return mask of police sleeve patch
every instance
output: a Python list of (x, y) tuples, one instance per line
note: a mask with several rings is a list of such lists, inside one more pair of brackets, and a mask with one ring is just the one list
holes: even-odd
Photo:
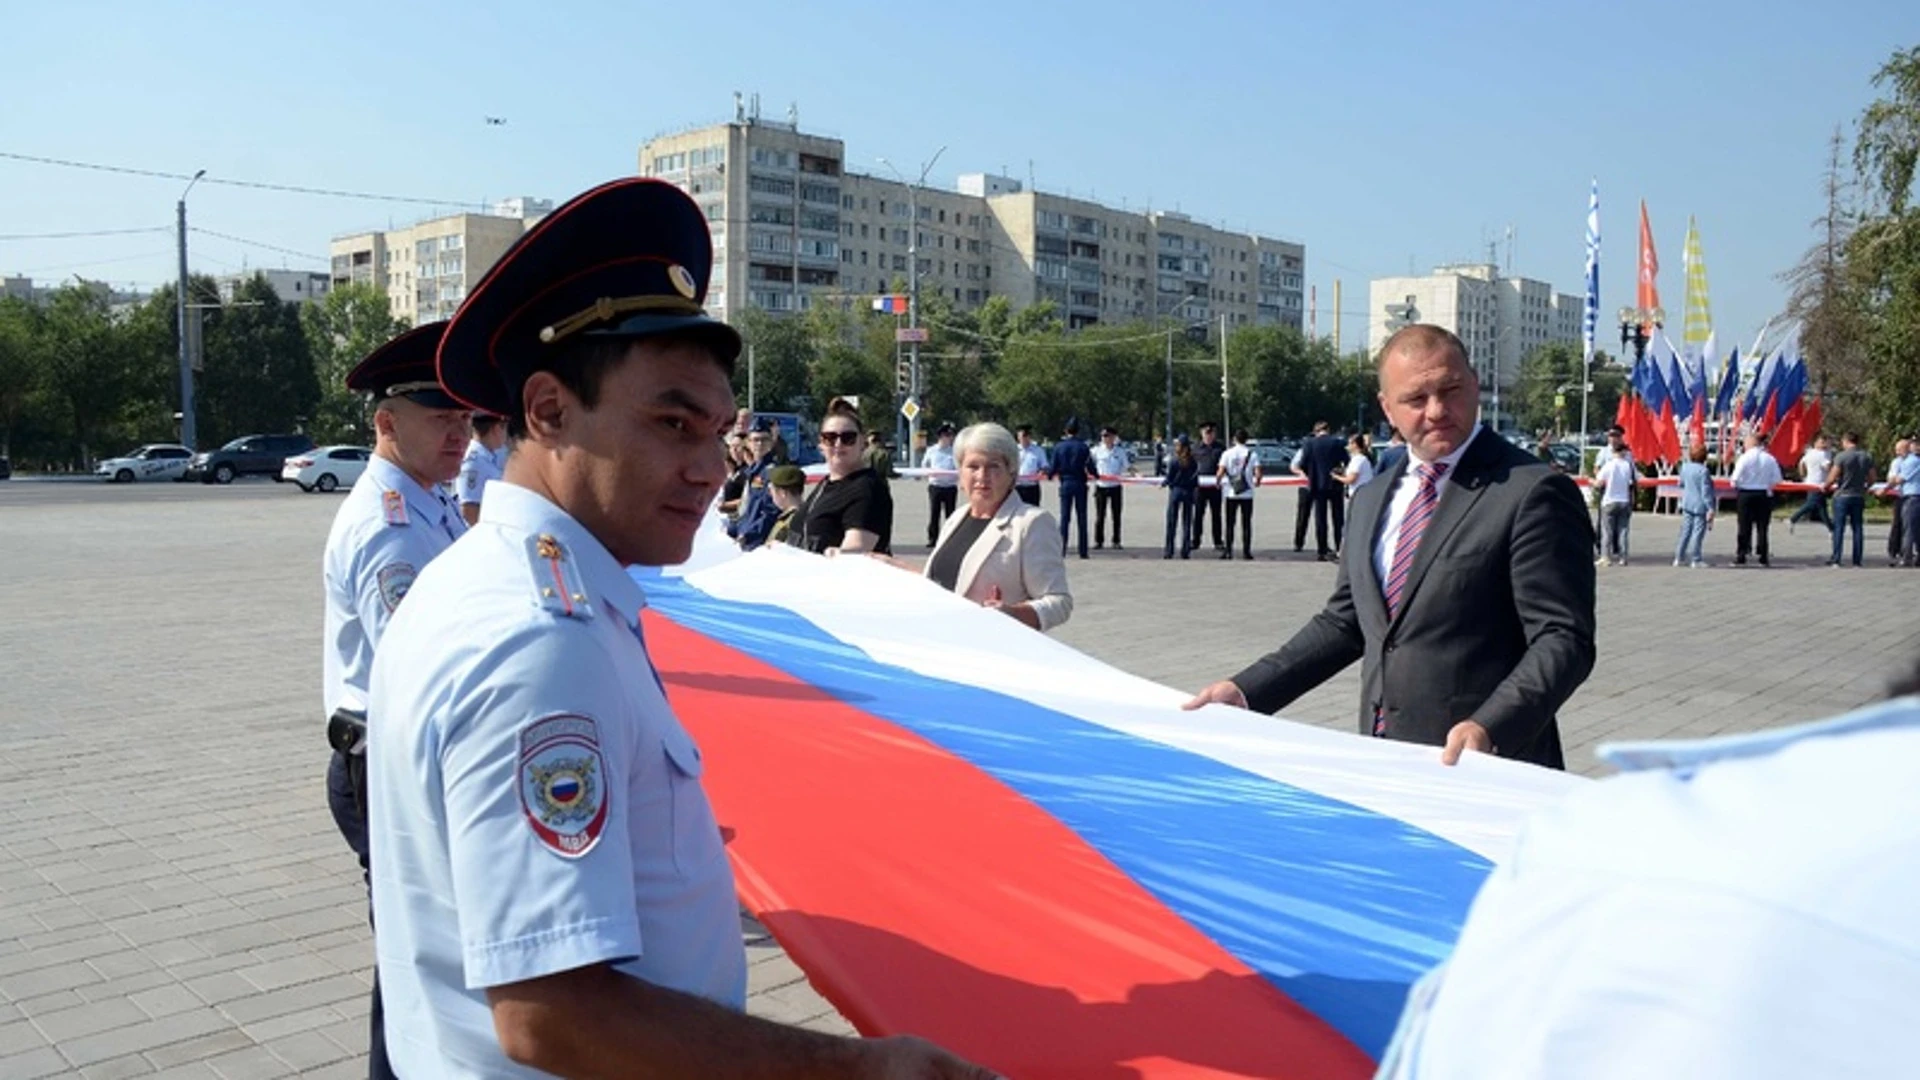
[(381, 599), (388, 613), (392, 613), (409, 591), (417, 575), (417, 569), (407, 562), (395, 562), (382, 567), (376, 575)]
[(518, 777), (523, 814), (538, 842), (563, 858), (578, 858), (590, 852), (602, 834), (609, 815), (609, 787), (594, 720), (577, 714), (563, 714), (536, 719), (521, 731)]

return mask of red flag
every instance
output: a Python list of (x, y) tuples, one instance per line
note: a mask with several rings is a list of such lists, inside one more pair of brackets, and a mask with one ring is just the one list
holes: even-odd
[(1661, 411), (1656, 423), (1656, 431), (1659, 442), (1658, 453), (1660, 457), (1669, 462), (1677, 462), (1681, 460), (1681, 450), (1677, 424), (1673, 412), (1671, 400), (1662, 403)]
[(1786, 411), (1773, 428), (1767, 449), (1780, 465), (1783, 471), (1789, 475), (1796, 466), (1804, 448), (1804, 440), (1802, 432), (1802, 407), (1797, 404)]
[[(1660, 307), (1657, 280), (1659, 265), (1646, 205), (1643, 199), (1640, 206), (1639, 260), (1638, 273), (1637, 304), (1640, 310), (1650, 313)], [(1649, 333), (1653, 327), (1642, 325)]]
[(1705, 416), (1705, 403), (1703, 397), (1696, 397), (1694, 401), (1694, 408), (1690, 419), (1689, 430), (1690, 445), (1704, 445), (1706, 441)]

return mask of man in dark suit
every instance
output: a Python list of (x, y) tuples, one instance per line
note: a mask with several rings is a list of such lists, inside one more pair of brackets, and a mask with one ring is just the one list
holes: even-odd
[[(1311, 436), (1303, 446), (1301, 471), (1306, 479), (1305, 490), (1312, 509), (1318, 557), (1320, 561), (1334, 561), (1336, 550), (1342, 546), (1345, 523), (1345, 486), (1334, 474), (1344, 469), (1348, 460), (1344, 440), (1331, 434), (1326, 420), (1313, 424)], [(1332, 546), (1328, 542), (1328, 517), (1332, 519)]]
[(1359, 724), (1362, 733), (1443, 747), (1442, 761), (1453, 765), (1468, 748), (1560, 769), (1565, 764), (1555, 713), (1590, 673), (1594, 660), (1595, 574), (1591, 559), (1592, 526), (1573, 482), (1475, 423), (1480, 388), (1459, 338), (1439, 327), (1415, 324), (1396, 333), (1380, 352), (1380, 405), (1408, 443), (1409, 457), (1354, 495), (1352, 541), (1342, 553), (1336, 587), (1326, 607), (1287, 643), (1230, 679), (1203, 689), (1186, 708), (1218, 701), (1264, 712), (1279, 710), (1359, 658), (1363, 663)]
[(1063, 437), (1054, 447), (1048, 475), (1058, 480), (1060, 505), (1060, 531), (1063, 550), (1069, 550), (1068, 539), (1070, 523), (1078, 520), (1078, 554), (1081, 559), (1088, 559), (1087, 489), (1089, 480), (1097, 476), (1090, 448), (1079, 436), (1078, 418), (1068, 418)]

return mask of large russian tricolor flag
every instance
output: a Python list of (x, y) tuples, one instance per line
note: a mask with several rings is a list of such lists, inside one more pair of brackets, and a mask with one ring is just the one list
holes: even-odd
[(826, 559), (783, 548), (739, 556), (708, 535), (687, 567), (665, 574), (636, 571), (650, 602), (644, 631), (678, 714), (703, 747), (706, 788), (726, 833), (741, 895), (825, 996), (866, 1034), (919, 1033), (1014, 1078), (1224, 1076), (1334, 1078), (1371, 1076), (1412, 982), (1448, 954), (1482, 878), (1509, 847), (1523, 815), (1563, 794), (1579, 778), (1476, 755), (1449, 771), (1433, 749), (1368, 739), (1221, 707), (1181, 713), (1185, 693), (1125, 674), (906, 572), (867, 558)]

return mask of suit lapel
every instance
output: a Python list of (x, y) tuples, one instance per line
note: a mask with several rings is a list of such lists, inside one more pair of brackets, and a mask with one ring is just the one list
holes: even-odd
[(1405, 585), (1401, 605), (1393, 620), (1394, 627), (1405, 618), (1428, 571), (1453, 532), (1465, 519), (1487, 486), (1485, 459), (1490, 445), (1487, 440), (1498, 437), (1489, 432), (1482, 432), (1462, 457), (1457, 468), (1441, 482), (1449, 485), (1422, 537)]
[[(1349, 519), (1347, 542), (1351, 553), (1348, 571), (1350, 586), (1356, 605), (1368, 608), (1379, 624), (1385, 623), (1387, 618), (1384, 596), (1374, 561), (1374, 555), (1380, 531), (1392, 502), (1393, 495), (1405, 472), (1403, 460), (1392, 466), (1383, 474), (1359, 490), (1354, 499), (1355, 514)], [(1371, 497), (1377, 497), (1377, 503), (1366, 502)]]
[[(1009, 494), (963, 558), (956, 580), (954, 591), (956, 595), (965, 596), (1002, 535), (1006, 535), (1021, 504), (1017, 494)], [(962, 508), (951, 520), (957, 523), (966, 510)]]

